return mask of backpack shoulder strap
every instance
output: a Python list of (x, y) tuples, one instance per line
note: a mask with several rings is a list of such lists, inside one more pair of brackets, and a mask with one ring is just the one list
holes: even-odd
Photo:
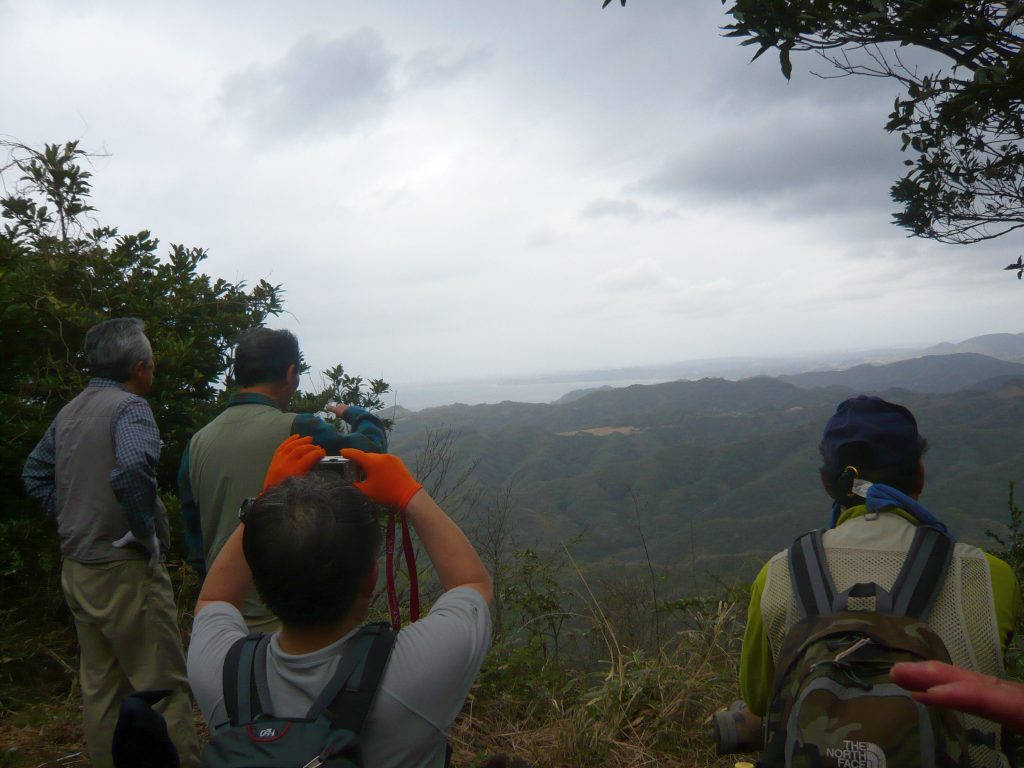
[(255, 650), (253, 668), (253, 674), (257, 698), (259, 705), (259, 714), (268, 714), (272, 712), (267, 673), (268, 654), (270, 635), (264, 635), (260, 640)]
[(336, 727), (348, 729), (359, 735), (374, 700), (398, 634), (386, 621), (365, 626), (360, 634), (353, 638), (343, 655), (337, 672), (314, 703), (307, 716), (311, 719), (326, 713)]
[(948, 535), (932, 526), (921, 525), (917, 529), (903, 565), (892, 588), (892, 612), (896, 615), (926, 621), (944, 584), (953, 555), (955, 543)]
[(225, 658), (222, 680), (225, 707), (232, 727), (249, 723), (259, 710), (257, 696), (257, 706), (253, 707), (253, 688), (252, 683), (253, 667), (256, 649), (263, 638), (263, 633), (256, 632), (237, 640), (230, 648)]
[(821, 530), (816, 530), (804, 534), (796, 539), (788, 550), (788, 563), (790, 574), (792, 592), (799, 608), (801, 619), (821, 616), (833, 612), (833, 604), (837, 595), (837, 591), (826, 559)]

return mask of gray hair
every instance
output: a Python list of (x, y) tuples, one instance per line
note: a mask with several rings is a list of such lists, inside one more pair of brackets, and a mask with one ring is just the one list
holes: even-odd
[(125, 382), (131, 379), (133, 369), (138, 362), (152, 363), (152, 347), (144, 332), (145, 324), (137, 318), (115, 318), (101, 322), (89, 329), (85, 338), (85, 350), (92, 376), (105, 378), (120, 382)]

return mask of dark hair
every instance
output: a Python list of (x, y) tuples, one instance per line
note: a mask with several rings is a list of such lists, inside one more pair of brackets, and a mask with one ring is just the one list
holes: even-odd
[(818, 445), (822, 460), (820, 471), (825, 485), (830, 494), (845, 507), (854, 506), (863, 502), (863, 498), (851, 494), (854, 477), (852, 473), (845, 474), (847, 467), (854, 467), (857, 471), (856, 477), (869, 482), (887, 485), (906, 494), (919, 492), (921, 459), (928, 449), (928, 441), (918, 435), (916, 449), (899, 462), (876, 467), (875, 453), (870, 444), (863, 442), (852, 442), (841, 445), (830, 461), (825, 439)]
[(234, 353), (233, 375), (236, 382), (243, 387), (247, 387), (265, 383), (278, 383), (284, 381), (290, 365), (301, 366), (301, 355), (297, 338), (287, 330), (274, 330), (259, 326), (248, 331), (238, 340)]
[(91, 374), (96, 377), (105, 378), (118, 382), (128, 382), (132, 377), (132, 372), (136, 364), (140, 362), (151, 363), (153, 358), (151, 345), (144, 332), (145, 324), (137, 318), (115, 318), (98, 323), (89, 329), (85, 337), (85, 351)]
[(381, 540), (378, 507), (359, 490), (330, 476), (311, 473), (305, 476), (291, 477), (268, 490), (255, 501), (244, 516), (243, 550), (257, 590), (268, 607), (286, 624), (297, 626), (326, 626), (340, 621), (352, 607), (378, 556)]

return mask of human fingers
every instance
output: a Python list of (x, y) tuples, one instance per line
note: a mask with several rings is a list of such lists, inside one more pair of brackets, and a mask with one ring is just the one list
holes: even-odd
[(297, 435), (291, 435), (279, 446), (278, 450), (282, 455), (291, 456), (304, 447), (312, 444), (312, 436), (307, 436), (301, 437)]
[(890, 672), (891, 680), (905, 689), (913, 691), (924, 691), (931, 687), (962, 680), (976, 680), (980, 682), (987, 679), (987, 676), (937, 661), (927, 661), (912, 663), (905, 662), (894, 665)]
[(326, 451), (319, 446), (309, 445), (302, 451), (297, 453), (293, 458), (295, 472), (293, 474), (303, 475), (307, 474), (314, 465), (326, 456)]
[(353, 483), (354, 487), (363, 493), (372, 498), (372, 489), (370, 481), (371, 471), (367, 466), (373, 463), (371, 458), (373, 455), (357, 449), (342, 449), (340, 453), (342, 457), (350, 460), (356, 463), (363, 471), (366, 479), (362, 481)]
[[(300, 437), (292, 435), (280, 444), (275, 452), (267, 472), (264, 484), (264, 490), (281, 482), (288, 477), (296, 474), (296, 468), (302, 456), (312, 451), (320, 450), (312, 445), (312, 436)], [(308, 472), (308, 466), (302, 473)]]
[(124, 547), (131, 543), (135, 543), (139, 540), (135, 537), (130, 530), (125, 536), (113, 542), (112, 541), (112, 546), (119, 549)]
[(299, 441), (308, 439), (305, 437), (303, 437), (297, 434), (291, 434), (278, 446), (277, 450), (281, 450)]
[(341, 456), (356, 462), (361, 468), (366, 469), (366, 464), (369, 463), (368, 458), (373, 455), (357, 449), (347, 448), (341, 450)]
[(945, 707), (999, 722), (1015, 730), (1024, 729), (1024, 686), (992, 678), (981, 676), (984, 680), (961, 680), (932, 687), (926, 691), (911, 693), (914, 699), (926, 705)]

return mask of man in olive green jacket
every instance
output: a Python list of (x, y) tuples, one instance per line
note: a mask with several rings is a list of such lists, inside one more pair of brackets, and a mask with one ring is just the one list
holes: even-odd
[[(203, 576), (238, 525), (238, 510), (244, 500), (259, 494), (276, 447), (291, 434), (313, 437), (313, 442), (326, 450), (328, 455), (338, 455), (344, 447), (376, 453), (387, 452), (385, 427), (376, 415), (355, 406), (327, 406), (351, 427), (351, 433), (345, 433), (314, 415), (289, 413), (286, 409), (299, 384), (300, 349), (296, 337), (288, 331), (258, 327), (246, 333), (235, 347), (234, 376), (242, 391), (230, 397), (227, 409), (193, 436), (179, 471), (180, 495), (190, 562)], [(279, 622), (254, 593), (247, 601), (242, 612), (250, 630), (269, 632), (279, 630)]]

